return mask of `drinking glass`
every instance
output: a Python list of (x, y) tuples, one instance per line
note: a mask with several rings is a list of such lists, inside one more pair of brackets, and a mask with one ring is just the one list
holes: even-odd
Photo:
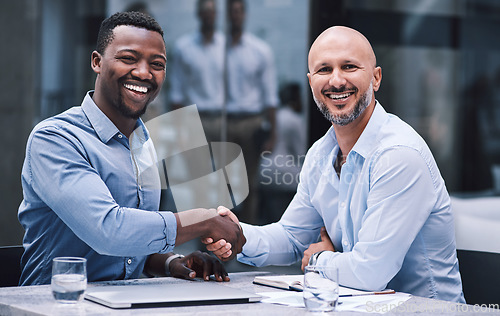
[(304, 270), (304, 283), (303, 296), (305, 305), (308, 311), (315, 312), (325, 312), (334, 311), (338, 301), (339, 292), (338, 275), (338, 268), (327, 266), (312, 266), (306, 266)]
[(57, 302), (74, 304), (82, 300), (87, 286), (86, 259), (77, 257), (57, 257), (53, 259), (52, 270), (51, 288), (54, 297)]

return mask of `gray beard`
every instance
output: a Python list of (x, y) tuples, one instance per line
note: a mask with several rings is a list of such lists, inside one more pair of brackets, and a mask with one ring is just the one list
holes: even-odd
[(356, 104), (352, 111), (348, 113), (344, 114), (332, 114), (329, 110), (325, 103), (322, 102), (317, 99), (313, 92), (313, 98), (319, 110), (328, 121), (336, 125), (343, 126), (347, 125), (357, 119), (361, 115), (371, 102), (372, 100), (373, 82), (371, 82), (369, 87)]

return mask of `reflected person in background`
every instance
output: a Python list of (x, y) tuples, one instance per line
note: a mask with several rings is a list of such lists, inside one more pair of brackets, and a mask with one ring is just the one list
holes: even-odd
[(160, 179), (155, 166), (157, 161), (154, 146), (147, 130), (140, 117), (159, 93), (164, 80), (167, 59), (162, 29), (154, 19), (140, 12), (116, 13), (102, 22), (98, 37), (97, 47), (91, 56), (91, 66), (96, 75), (95, 90), (88, 92), (81, 104), (38, 124), (29, 136), (22, 173), (23, 199), (18, 212), (19, 220), (25, 230), (23, 243), (25, 250), (22, 260), (21, 285), (50, 284), (52, 258), (62, 256), (86, 257), (88, 281), (94, 281), (138, 278), (143, 272), (147, 275), (170, 275), (187, 278), (202, 277), (207, 280), (212, 273), (218, 281), (229, 280), (222, 264), (206, 253), (196, 252), (182, 258), (172, 252), (174, 246), (199, 237), (227, 238), (235, 252), (245, 243), (239, 225), (228, 219), (217, 215), (215, 209), (197, 209), (176, 213), (159, 211), (160, 193)]
[(199, 21), (199, 30), (193, 33), (187, 34), (177, 40), (173, 49), (170, 74), (170, 96), (171, 108), (176, 109), (189, 105), (196, 104), (208, 141), (219, 141), (221, 137), (221, 118), (224, 101), (224, 68), (225, 42), (224, 35), (216, 30), (216, 2), (212, 0), (198, 0), (196, 10)]
[(249, 181), (250, 192), (239, 213), (241, 218), (248, 222), (255, 223), (257, 219), (258, 187), (258, 170), (261, 151), (272, 151), (276, 138), (275, 128), (276, 124), (275, 114), (278, 103), (276, 73), (273, 53), (268, 44), (251, 34), (244, 31), (244, 27), (246, 16), (246, 3), (242, 0), (228, 0), (228, 14), (230, 26), (230, 32), (227, 45), (227, 101), (226, 105), (227, 115), (227, 141), (239, 144), (243, 150)]
[[(308, 77), (313, 96), (319, 109), (332, 124), (328, 132), (311, 147), (306, 156), (296, 194), (279, 222), (260, 227), (241, 223), (247, 242), (237, 260), (254, 266), (291, 264), (302, 259), (302, 268), (308, 264), (338, 267), (340, 285), (365, 290), (380, 290), (388, 288), (418, 296), (463, 303), (464, 299), (456, 252), (454, 225), (448, 192), (432, 154), (422, 138), (407, 124), (394, 115), (387, 113), (374, 96), (382, 81), (382, 72), (369, 41), (359, 32), (348, 27), (334, 26), (321, 33), (311, 47), (308, 59)], [(221, 258), (225, 257), (225, 250), (216, 242), (206, 246)], [(239, 221), (228, 209), (221, 212)], [(205, 243), (213, 242), (209, 238)]]
[(280, 218), (296, 192), (300, 170), (305, 156), (306, 142), (306, 135), (303, 130), (304, 125), (304, 118), (302, 114), (302, 106), (301, 87), (299, 83), (291, 82), (284, 85), (280, 90), (280, 98), (281, 104), (276, 113), (276, 141), (272, 151), (264, 151), (262, 154), (259, 169), (259, 224), (268, 224), (276, 221)]
[[(241, 0), (228, 0), (229, 34), (227, 38), (216, 30), (215, 23), (217, 10), (215, 0), (198, 0), (197, 5), (197, 16), (199, 20), (199, 31), (182, 36), (175, 44), (170, 78), (171, 82), (170, 98), (171, 106), (175, 109), (196, 103), (208, 142), (225, 140), (237, 144), (241, 147), (244, 155), (247, 172), (250, 183), (250, 192), (244, 203), (235, 210), (245, 221), (256, 222), (257, 218), (258, 173), (259, 157), (262, 150), (272, 150), (275, 139), (275, 110), (278, 104), (276, 74), (273, 53), (268, 44), (249, 33), (243, 30), (246, 16), (246, 3)], [(226, 135), (222, 135), (224, 119), (227, 124)]]

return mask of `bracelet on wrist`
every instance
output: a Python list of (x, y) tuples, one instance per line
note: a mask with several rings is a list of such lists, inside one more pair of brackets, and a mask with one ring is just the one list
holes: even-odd
[(181, 254), (174, 254), (172, 255), (166, 259), (165, 264), (165, 272), (168, 277), (170, 274), (170, 265), (173, 260), (178, 258), (182, 258), (185, 256)]
[(316, 265), (319, 257), (324, 251), (325, 250), (321, 251), (315, 253), (311, 256), (309, 260), (308, 265)]

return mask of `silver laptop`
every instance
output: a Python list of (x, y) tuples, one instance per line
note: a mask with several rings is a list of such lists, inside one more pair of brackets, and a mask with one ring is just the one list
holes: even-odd
[(178, 284), (159, 284), (119, 285), (92, 287), (87, 289), (85, 295), (85, 299), (113, 308), (155, 307), (226, 304), (246, 303), (257, 302), (261, 300), (261, 296), (245, 291), (210, 282), (198, 282), (194, 281)]

